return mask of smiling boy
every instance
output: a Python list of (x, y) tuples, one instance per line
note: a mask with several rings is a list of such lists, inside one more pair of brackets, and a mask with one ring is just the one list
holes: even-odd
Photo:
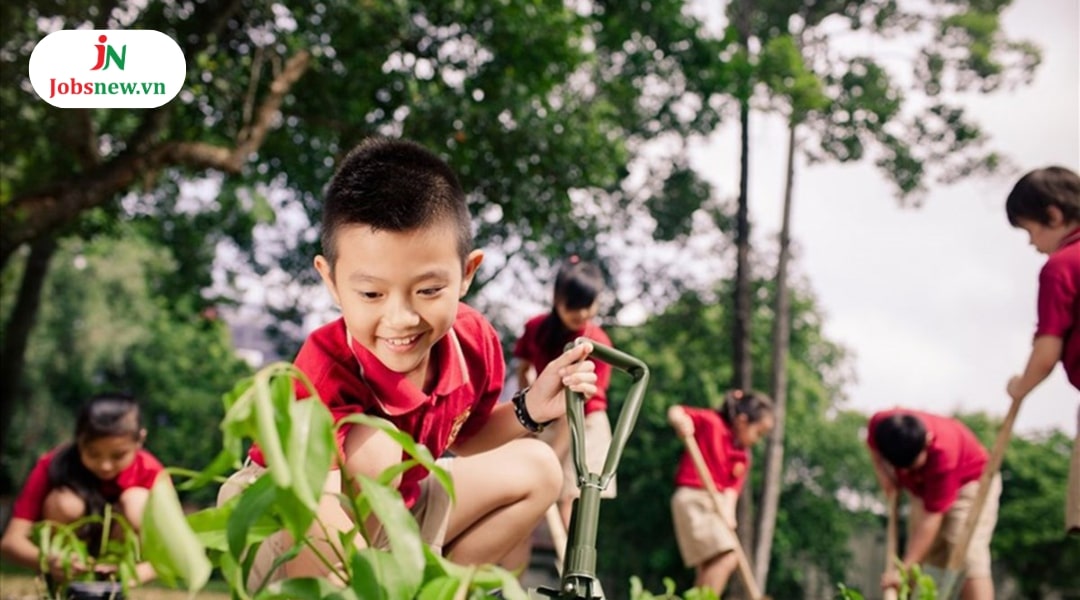
[[(595, 365), (585, 359), (592, 346), (585, 344), (563, 353), (509, 403), (497, 404), (505, 374), (502, 349), (494, 328), (476, 311), (461, 303), (484, 256), (472, 246), (471, 224), (463, 190), (451, 168), (429, 150), (409, 141), (374, 138), (364, 141), (346, 157), (327, 188), (322, 218), (322, 255), (315, 257), (314, 265), (343, 316), (311, 333), (294, 362), (308, 376), (337, 421), (356, 412), (385, 418), (439, 456), (449, 450), (454, 457), (439, 460), (453, 478), (456, 502), (420, 466), (408, 470), (395, 481), (405, 502), (417, 518), (424, 541), (459, 564), (495, 563), (530, 532), (559, 493), (562, 470), (551, 448), (525, 435), (565, 413), (564, 389), (568, 387), (588, 397), (596, 393)], [(333, 494), (355, 487), (355, 475), (374, 477), (403, 461), (402, 448), (382, 431), (361, 425), (345, 425), (338, 432), (344, 464), (331, 474), (319, 517), (334, 528), (348, 531), (353, 525)], [(308, 549), (271, 574), (272, 559), (288, 546), (288, 540), (277, 539), (261, 548), (248, 587), (255, 587), (264, 579), (326, 575), (327, 567)], [(261, 458), (256, 451), (246, 480), (259, 475)], [(383, 547), (386, 534), (375, 531), (372, 544)], [(316, 546), (332, 544), (317, 533)]]
[[(1037, 309), (1037, 324), (1031, 352), (1023, 372), (1007, 381), (1007, 392), (1013, 400), (1020, 402), (1051, 373), (1057, 362), (1061, 362), (1070, 383), (1080, 391), (1080, 176), (1066, 168), (1053, 166), (1028, 172), (1015, 185), (1006, 202), (1006, 211), (1010, 224), (1028, 233), (1030, 243), (1038, 252), (1049, 255), (1039, 274)], [(1066, 531), (1080, 533), (1080, 412), (1067, 485)]]

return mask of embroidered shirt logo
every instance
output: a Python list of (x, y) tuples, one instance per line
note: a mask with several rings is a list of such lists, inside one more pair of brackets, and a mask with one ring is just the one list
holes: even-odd
[(471, 414), (471, 408), (466, 408), (463, 412), (456, 417), (453, 422), (451, 428), (447, 441), (447, 447), (453, 444), (465, 422)]

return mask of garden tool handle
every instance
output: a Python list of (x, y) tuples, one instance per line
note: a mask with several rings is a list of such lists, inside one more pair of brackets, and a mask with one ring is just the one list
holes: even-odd
[[(898, 546), (898, 533), (897, 529), (898, 511), (898, 504), (899, 490), (894, 490), (887, 496), (887, 519), (886, 552), (886, 572), (890, 572), (896, 569), (895, 561), (897, 556)], [(898, 600), (898, 591), (894, 586), (883, 590), (883, 600)]]
[[(707, 491), (724, 527), (729, 528), (725, 521), (722, 500), (702, 455), (699, 447), (693, 435), (682, 437), (700, 478)], [(762, 593), (755, 579), (746, 555), (735, 531), (729, 530), (735, 542), (734, 552), (737, 560), (737, 568), (744, 585), (752, 600), (758, 600), (762, 598)]]
[(1000, 428), (987, 463), (980, 478), (977, 491), (971, 507), (964, 524), (959, 542), (950, 552), (947, 564), (948, 569), (957, 570), (963, 567), (969, 546), (979, 519), (994, 476), (998, 473), (1011, 436), (1013, 425), (1018, 413), (1022, 400), (1013, 399), (1008, 412)]

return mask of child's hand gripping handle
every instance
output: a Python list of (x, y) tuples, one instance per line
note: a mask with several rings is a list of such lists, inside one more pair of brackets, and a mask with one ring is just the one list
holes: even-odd
[[(691, 435), (682, 437), (699, 476), (708, 493), (716, 511), (723, 521), (724, 510), (722, 500), (702, 455), (695, 438)], [(737, 568), (743, 583), (752, 600), (758, 600), (764, 597), (754, 577), (748, 560), (735, 531), (730, 531), (735, 542), (734, 551), (737, 561)], [(722, 526), (727, 527), (726, 523)]]

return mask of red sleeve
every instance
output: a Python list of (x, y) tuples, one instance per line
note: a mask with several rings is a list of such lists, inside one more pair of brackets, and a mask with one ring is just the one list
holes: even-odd
[(49, 491), (48, 469), (56, 450), (54, 450), (40, 457), (29, 475), (13, 505), (11, 517), (24, 519), (33, 522), (40, 520), (42, 511), (42, 505)]
[(482, 382), (477, 384), (477, 401), (474, 409), (460, 431), (457, 440), (465, 440), (474, 435), (488, 422), (490, 415), (501, 395), (505, 378), (505, 363), (500, 340), (492, 325), (477, 314), (480, 329), (482, 358), (480, 368), (470, 367), (470, 378), (475, 377), (474, 381)]
[(518, 339), (515, 344), (512, 354), (515, 358), (521, 359), (535, 365), (538, 361), (537, 337), (539, 329), (539, 324), (542, 322), (543, 316), (530, 319), (525, 325), (524, 332)]
[(1044, 266), (1040, 272), (1037, 305), (1038, 322), (1035, 336), (1047, 335), (1062, 338), (1073, 328), (1075, 317), (1073, 304), (1080, 290), (1076, 290), (1076, 284), (1068, 274), (1064, 260), (1055, 260), (1053, 256)]
[[(599, 411), (606, 410), (608, 403), (607, 391), (609, 387), (613, 368), (607, 362), (595, 360), (597, 380), (597, 393), (585, 402), (584, 411), (586, 415)], [(600, 327), (597, 326), (587, 333), (587, 337), (612, 348), (613, 345), (609, 337)]]

